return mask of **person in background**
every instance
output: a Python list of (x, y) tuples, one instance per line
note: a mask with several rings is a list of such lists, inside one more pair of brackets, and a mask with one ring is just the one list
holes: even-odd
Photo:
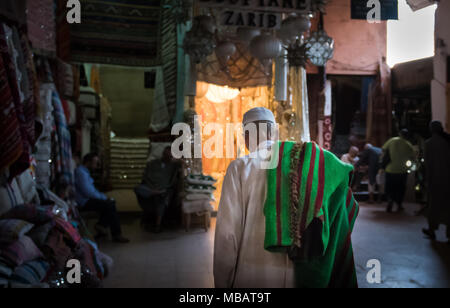
[(423, 229), (423, 233), (433, 240), (437, 239), (435, 232), (441, 223), (447, 226), (447, 237), (450, 245), (450, 204), (448, 200), (448, 191), (450, 187), (450, 140), (449, 135), (445, 133), (441, 122), (436, 121), (431, 123), (431, 128), (432, 137), (426, 142), (425, 149), (425, 155), (426, 177), (428, 189), (428, 219), (429, 229)]
[(94, 180), (90, 174), (97, 169), (99, 165), (99, 158), (97, 154), (92, 153), (87, 155), (83, 158), (83, 162), (75, 171), (75, 198), (81, 212), (86, 211), (94, 211), (99, 213), (100, 219), (95, 229), (98, 234), (97, 239), (108, 236), (108, 232), (107, 228), (110, 228), (113, 241), (117, 243), (127, 243), (130, 241), (122, 236), (121, 226), (116, 208), (115, 200), (109, 198), (104, 194), (98, 191), (94, 185)]
[(341, 159), (344, 162), (353, 166), (355, 166), (359, 159), (358, 157), (359, 151), (358, 147), (352, 146), (349, 151), (349, 153), (343, 155)]
[(374, 203), (374, 195), (376, 191), (377, 180), (377, 176), (379, 172), (380, 168), (380, 158), (382, 154), (382, 149), (375, 147), (371, 144), (366, 144), (364, 150), (360, 156), (359, 161), (355, 164), (355, 169), (359, 169), (362, 166), (368, 166), (369, 188), (369, 203)]
[(180, 170), (180, 164), (173, 159), (171, 147), (167, 147), (163, 152), (161, 159), (157, 159), (149, 162), (144, 172), (142, 184), (134, 189), (140, 205), (144, 212), (142, 224), (146, 229), (150, 229), (152, 216), (156, 216), (156, 224), (153, 232), (160, 233), (161, 231), (162, 221), (165, 213), (172, 201), (176, 191), (178, 177)]
[(407, 140), (408, 130), (404, 129), (400, 132), (399, 137), (395, 137), (386, 142), (386, 143), (383, 147), (384, 155), (389, 155), (390, 161), (386, 168), (386, 195), (388, 199), (388, 203), (387, 212), (392, 212), (394, 203), (398, 204), (398, 210), (399, 212), (404, 210), (403, 203), (406, 191), (408, 175), (408, 172), (415, 159), (415, 152), (411, 143)]

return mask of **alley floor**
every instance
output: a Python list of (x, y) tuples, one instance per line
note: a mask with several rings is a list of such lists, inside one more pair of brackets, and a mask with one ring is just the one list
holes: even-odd
[[(419, 288), (450, 287), (450, 246), (446, 243), (445, 230), (440, 229), (437, 242), (428, 241), (421, 233), (422, 228), (426, 226), (426, 218), (413, 215), (420, 207), (411, 203), (404, 213), (387, 214), (383, 205), (373, 205), (361, 204), (361, 210), (353, 236), (353, 241), (359, 285), (363, 288)], [(212, 228), (208, 233), (201, 229), (194, 229), (190, 234), (182, 230), (168, 231), (158, 235), (143, 232), (139, 226), (139, 219), (128, 218), (123, 221), (124, 234), (133, 240), (129, 245), (118, 245), (107, 242), (100, 243), (100, 248), (114, 259), (115, 263), (112, 274), (105, 282), (105, 287), (112, 288), (124, 287), (129, 288), (165, 287), (174, 288), (210, 288), (214, 286), (212, 268), (214, 233), (215, 220), (213, 220)], [(366, 277), (370, 269), (366, 266), (369, 260), (377, 260), (381, 262), (382, 284), (369, 284)]]

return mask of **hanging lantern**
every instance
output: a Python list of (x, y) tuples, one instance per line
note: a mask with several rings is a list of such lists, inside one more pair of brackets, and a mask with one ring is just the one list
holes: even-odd
[(235, 99), (240, 93), (239, 89), (230, 88), (226, 86), (221, 86), (210, 84), (209, 87), (206, 97), (208, 100), (214, 103), (223, 103), (227, 101)]
[(232, 56), (236, 53), (237, 49), (236, 45), (233, 43), (229, 41), (225, 41), (221, 43), (216, 47), (215, 51), (217, 58), (223, 67), (226, 67), (228, 62)]
[(205, 97), (205, 96), (207, 93), (209, 88), (209, 84), (205, 82), (197, 82), (196, 91), (196, 98), (200, 99)]
[(298, 39), (295, 43), (286, 48), (287, 52), (287, 58), (290, 66), (293, 67), (301, 67), (306, 68), (308, 57), (307, 52), (308, 54), (308, 47), (307, 45), (302, 43), (302, 40)]
[(325, 66), (327, 62), (333, 58), (334, 54), (334, 40), (328, 36), (324, 30), (320, 30), (313, 33), (308, 39), (306, 43), (307, 50), (307, 55), (312, 64), (319, 66)]
[(308, 31), (311, 27), (311, 22), (309, 16), (304, 15), (298, 16), (292, 15), (283, 21), (281, 28), (278, 32), (278, 37), (282, 40), (285, 45), (289, 45), (296, 42), (297, 39), (302, 36), (304, 32)]
[(272, 59), (276, 58), (281, 54), (282, 48), (282, 44), (280, 39), (268, 34), (263, 34), (256, 37), (251, 41), (250, 46), (250, 51), (253, 56), (260, 60), (263, 65), (268, 65)]
[(247, 45), (256, 37), (262, 34), (260, 29), (250, 28), (240, 27), (239, 29), (238, 27), (236, 34), (239, 40), (245, 44), (247, 44)]

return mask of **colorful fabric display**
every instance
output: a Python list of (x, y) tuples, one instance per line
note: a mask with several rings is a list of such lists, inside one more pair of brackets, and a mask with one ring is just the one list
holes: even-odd
[(28, 236), (23, 236), (17, 241), (3, 249), (1, 253), (2, 257), (3, 257), (16, 266), (20, 266), (24, 263), (37, 259), (41, 258), (43, 257), (42, 253), (36, 246), (32, 240)]
[(41, 225), (50, 222), (54, 216), (52, 212), (50, 207), (39, 206), (34, 204), (26, 204), (24, 205), (19, 205), (13, 208), (5, 214), (0, 217), (3, 219), (14, 219), (23, 220), (32, 223), (36, 225)]
[(214, 211), (214, 210), (210, 202), (210, 200), (201, 200), (197, 201), (183, 201), (182, 206), (183, 213), (188, 214), (210, 212)]
[(357, 287), (356, 273), (351, 242), (351, 236), (353, 228), (359, 209), (349, 185), (353, 168), (343, 163), (333, 154), (322, 149), (314, 143), (307, 143), (303, 145), (291, 142), (279, 142), (278, 147), (280, 155), (278, 167), (267, 171), (268, 187), (267, 197), (264, 210), (266, 221), (266, 229), (265, 248), (270, 251), (275, 252), (283, 251), (288, 252), (291, 259), (295, 262), (296, 272), (300, 278), (297, 282), (299, 287), (317, 288), (322, 287)]
[[(20, 135), (19, 139), (22, 144), (21, 146), (16, 144), (14, 145), (21, 148), (20, 154), (11, 162), (10, 171), (10, 179), (11, 179), (25, 171), (29, 167), (32, 137), (27, 129), (29, 124), (25, 115), (24, 110), (25, 105), (23, 102), (21, 93), (18, 81), (15, 63), (16, 59), (15, 57), (17, 52), (13, 45), (12, 34), (12, 30), (4, 25), (0, 25), (0, 51), (3, 62), (4, 70), (6, 74), (14, 107), (20, 130)], [(7, 107), (12, 107), (11, 105), (7, 105), (5, 110), (9, 112), (13, 111)], [(11, 144), (8, 144), (6, 150), (7, 152)]]
[(55, 120), (57, 137), (56, 158), (54, 162), (54, 165), (57, 172), (57, 179), (58, 183), (71, 184), (73, 183), (72, 166), (71, 139), (70, 132), (68, 128), (66, 119), (60, 98), (57, 92), (53, 90), (52, 97), (53, 106), (54, 110), (53, 115)]
[(0, 127), (0, 171), (1, 171), (10, 166), (20, 157), (23, 152), (22, 133), (21, 135), (20, 123), (15, 108), (15, 103), (8, 75), (7, 66), (11, 64), (3, 59), (8, 57), (7, 50), (7, 46), (2, 28), (0, 26), (0, 106)]
[(14, 242), (18, 240), (22, 237), (32, 229), (34, 225), (25, 221), (21, 220), (11, 219), (2, 219), (0, 222), (0, 243), (5, 244), (9, 244)]
[(69, 259), (72, 253), (71, 249), (69, 248), (64, 240), (64, 235), (58, 230), (55, 227), (49, 234), (47, 238), (46, 242), (43, 248), (42, 248), (48, 258), (50, 258), (56, 268), (60, 269), (65, 268), (67, 260)]
[(38, 227), (36, 227), (29, 232), (28, 235), (38, 247), (43, 247), (45, 244), (47, 239), (50, 232), (53, 228), (54, 228), (55, 224), (53, 221)]
[(24, 203), (24, 201), (20, 193), (20, 190), (15, 179), (9, 184), (5, 184), (7, 185), (0, 186), (0, 215), (2, 215), (18, 205)]
[(34, 261), (28, 262), (16, 268), (14, 272), (11, 277), (11, 280), (15, 282), (33, 285), (39, 284), (45, 278), (50, 267), (48, 263), (43, 260), (36, 260)]
[(81, 237), (78, 232), (72, 225), (72, 224), (66, 221), (61, 218), (57, 217), (55, 220), (57, 228), (66, 235), (67, 238), (70, 239), (73, 243), (77, 244), (81, 241)]

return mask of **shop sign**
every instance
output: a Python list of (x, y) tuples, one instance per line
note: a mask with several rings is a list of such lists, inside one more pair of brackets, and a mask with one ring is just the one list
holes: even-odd
[(220, 23), (224, 26), (237, 27), (263, 28), (268, 29), (277, 29), (281, 26), (282, 18), (282, 14), (295, 13), (305, 14), (310, 12), (311, 0), (197, 0), (198, 5), (201, 7), (211, 8), (220, 10)]

